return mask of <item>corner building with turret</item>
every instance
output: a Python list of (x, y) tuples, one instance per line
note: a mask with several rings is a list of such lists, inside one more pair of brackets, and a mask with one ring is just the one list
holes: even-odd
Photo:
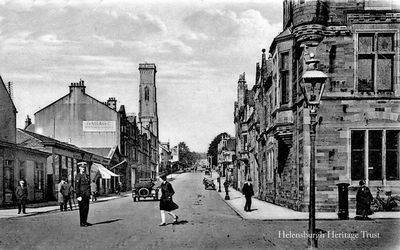
[(262, 57), (261, 67), (257, 63), (256, 78), (252, 90), (243, 89), (244, 76), (239, 79), (238, 91), (242, 93), (235, 105), (235, 125), (242, 130), (236, 131), (237, 141), (235, 170), (237, 181), (236, 185), (244, 179), (243, 175), (251, 176), (255, 183), (258, 198), (283, 206), (302, 211), (308, 211), (310, 184), (310, 110), (306, 107), (300, 86), (306, 69), (306, 62), (312, 55), (320, 61), (318, 69), (328, 76), (318, 112), (316, 130), (315, 172), (316, 211), (335, 211), (338, 207), (338, 183), (349, 183), (349, 207), (355, 208), (355, 195), (360, 180), (365, 180), (374, 196), (378, 187), (391, 191), (396, 195), (400, 195), (400, 66), (399, 61), (400, 17), (400, 4), (390, 1), (344, 0), (338, 1), (310, 0), (284, 0), (283, 5), (283, 31), (275, 37), (269, 49), (269, 57), (264, 50)]

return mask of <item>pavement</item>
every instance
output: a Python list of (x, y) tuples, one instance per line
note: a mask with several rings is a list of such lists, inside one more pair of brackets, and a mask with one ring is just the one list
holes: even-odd
[[(44, 203), (35, 203), (27, 204), (26, 210), (26, 214), (17, 214), (18, 209), (14, 206), (11, 208), (0, 208), (0, 218), (6, 218), (23, 217), (46, 213), (56, 211), (60, 211), (60, 205), (53, 205), (57, 202), (46, 202)], [(131, 195), (131, 190), (126, 192), (121, 192), (121, 195), (117, 195), (103, 196), (98, 197), (96, 202), (100, 202), (110, 200), (121, 198), (125, 197), (127, 195)], [(173, 181), (180, 174), (171, 174), (167, 177), (169, 181)], [(73, 203), (73, 210), (78, 209), (78, 204), (76, 200), (74, 205)]]
[[(309, 216), (309, 212), (301, 212), (260, 200), (256, 198), (252, 198), (252, 212), (245, 212), (244, 209), (245, 199), (241, 192), (238, 191), (231, 187), (228, 188), (229, 192), (230, 200), (225, 200), (225, 195), (224, 188), (220, 187), (222, 192), (219, 192), (220, 197), (240, 216), (244, 219), (249, 220), (262, 220), (266, 221), (273, 220), (308, 220)], [(35, 206), (35, 204), (31, 204), (26, 209), (27, 214), (17, 214), (17, 208), (0, 209), (0, 218), (8, 218), (29, 216), (55, 211), (59, 211), (59, 205), (39, 206)], [(374, 219), (400, 219), (400, 211), (396, 211), (392, 212), (376, 212), (368, 217)], [(339, 220), (338, 216), (336, 212), (316, 212), (316, 219), (323, 220)], [(125, 196), (123, 192), (119, 197), (118, 195), (103, 197), (98, 197), (97, 202), (110, 200), (120, 198)], [(172, 174), (168, 176), (168, 180), (172, 181), (181, 174)], [(355, 214), (355, 210), (349, 210), (349, 218), (354, 220)], [(218, 174), (214, 172), (212, 178), (218, 189), (218, 183), (216, 180)], [(221, 186), (225, 179), (221, 178)], [(76, 203), (73, 209), (78, 209)], [(130, 195), (130, 190), (126, 194)]]
[[(221, 191), (219, 194), (234, 211), (244, 219), (253, 220), (262, 220), (266, 221), (275, 220), (309, 220), (309, 212), (301, 212), (260, 200), (256, 198), (252, 198), (251, 212), (244, 211), (245, 199), (243, 194), (231, 187), (228, 188), (230, 200), (225, 200), (225, 191), (222, 185), (224, 178), (221, 178)], [(368, 217), (374, 219), (400, 219), (400, 211), (388, 212), (384, 211), (382, 212), (376, 212)], [(316, 212), (316, 219), (323, 220), (339, 220), (338, 216), (336, 212)], [(355, 209), (349, 209), (349, 219), (354, 220), (355, 215)], [(218, 191), (218, 183), (215, 179), (219, 176), (216, 172), (213, 176)]]

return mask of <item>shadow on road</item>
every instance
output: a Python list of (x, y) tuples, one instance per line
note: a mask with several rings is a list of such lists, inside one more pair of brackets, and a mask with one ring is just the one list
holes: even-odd
[(115, 222), (120, 220), (122, 219), (112, 219), (114, 220), (110, 220), (94, 223), (93, 222), (92, 226), (102, 224), (107, 224)]
[(188, 223), (188, 221), (186, 220), (182, 220), (175, 222), (167, 223), (167, 225), (183, 225)]

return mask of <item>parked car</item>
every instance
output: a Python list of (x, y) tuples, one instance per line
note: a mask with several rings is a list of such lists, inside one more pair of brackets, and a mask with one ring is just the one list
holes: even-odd
[(216, 188), (215, 189), (215, 184), (213, 180), (209, 178), (204, 177), (203, 179), (203, 183), (205, 187), (205, 189), (210, 189), (215, 190)]
[(158, 192), (159, 194), (159, 189), (154, 187), (155, 185), (154, 181), (151, 179), (148, 178), (144, 179), (139, 179), (138, 183), (135, 184), (132, 190), (132, 194), (133, 202), (139, 201), (142, 197), (143, 199), (147, 198), (154, 198), (152, 199), (157, 200), (159, 199)]

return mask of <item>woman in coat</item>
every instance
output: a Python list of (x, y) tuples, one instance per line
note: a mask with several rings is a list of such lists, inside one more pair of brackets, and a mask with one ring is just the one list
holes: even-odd
[(370, 208), (371, 202), (373, 199), (373, 197), (368, 187), (366, 187), (365, 183), (362, 179), (359, 183), (360, 186), (357, 192), (356, 197), (356, 214), (362, 216), (362, 219), (371, 219), (367, 216), (371, 214), (372, 214), (372, 212)]
[(22, 209), (23, 214), (26, 214), (26, 205), (28, 194), (27, 188), (24, 180), (20, 180), (19, 183), (18, 187), (17, 187), (15, 192), (18, 203), (18, 214), (22, 213), (21, 212), (21, 207)]
[(172, 197), (175, 193), (173, 189), (171, 184), (167, 181), (167, 175), (163, 175), (159, 177), (161, 178), (162, 183), (160, 187), (161, 191), (160, 205), (161, 217), (162, 223), (158, 226), (166, 226), (165, 219), (165, 211), (167, 211), (169, 215), (173, 217), (174, 218), (174, 222), (172, 223), (176, 223), (178, 220), (178, 215), (177, 217), (174, 213), (170, 212), (179, 208), (177, 204), (172, 201)]

